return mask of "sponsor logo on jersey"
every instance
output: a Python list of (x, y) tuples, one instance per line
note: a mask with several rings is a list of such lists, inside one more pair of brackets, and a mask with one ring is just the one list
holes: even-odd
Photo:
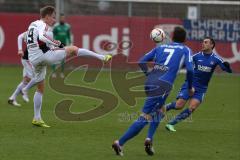
[(198, 70), (205, 72), (211, 72), (212, 68), (207, 66), (199, 65), (198, 66)]
[(168, 67), (163, 65), (155, 65), (154, 68), (154, 70), (167, 71), (168, 71)]

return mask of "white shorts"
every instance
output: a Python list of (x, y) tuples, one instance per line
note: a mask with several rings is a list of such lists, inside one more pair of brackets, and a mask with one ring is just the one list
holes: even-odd
[(46, 73), (47, 65), (59, 64), (65, 59), (66, 55), (65, 49), (63, 48), (58, 48), (60, 49), (50, 50), (43, 54), (38, 58), (30, 62), (33, 64), (34, 72), (34, 78), (36, 82), (39, 82), (45, 79)]
[(23, 67), (23, 77), (27, 77), (32, 79), (34, 74), (33, 71), (33, 67), (29, 60), (21, 59), (21, 60)]

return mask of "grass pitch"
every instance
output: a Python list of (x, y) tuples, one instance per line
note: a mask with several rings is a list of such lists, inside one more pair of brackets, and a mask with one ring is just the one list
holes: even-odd
[[(25, 105), (20, 96), (18, 98), (18, 102), (22, 104), (22, 107), (16, 108), (7, 104), (7, 100), (14, 90), (20, 81), (22, 76), (22, 68), (18, 67), (4, 67), (0, 66), (0, 73), (1, 76), (0, 87), (0, 160), (11, 160), (15, 159), (22, 160), (41, 160), (45, 159), (58, 160), (99, 160), (108, 159), (114, 160), (120, 158), (115, 156), (111, 148), (112, 141), (122, 135), (136, 117), (136, 113), (140, 110), (144, 102), (144, 98), (139, 98), (135, 106), (129, 106), (121, 100), (111, 85), (110, 76), (108, 71), (103, 72), (95, 83), (89, 85), (110, 92), (119, 99), (118, 107), (113, 111), (103, 117), (87, 122), (71, 122), (60, 120), (55, 114), (54, 109), (57, 103), (63, 99), (69, 98), (75, 101), (71, 109), (74, 113), (86, 111), (93, 108), (100, 103), (100, 101), (79, 96), (74, 96), (63, 94), (56, 92), (47, 85), (43, 99), (42, 116), (45, 121), (53, 127), (49, 129), (34, 127), (30, 124), (33, 116), (33, 104), (32, 99), (35, 88), (30, 91), (31, 102)], [(156, 154), (152, 157), (148, 157), (144, 151), (143, 143), (147, 132), (147, 127), (136, 137), (125, 145), (122, 159), (127, 160), (159, 159), (164, 160), (201, 160), (205, 159), (218, 160), (238, 160), (240, 156), (240, 80), (239, 76), (233, 75), (218, 75), (213, 77), (203, 103), (188, 121), (180, 123), (176, 126), (177, 132), (171, 133), (165, 130), (166, 118), (161, 123), (154, 138), (154, 146)], [(184, 79), (184, 75), (180, 75), (175, 82), (175, 86), (167, 100), (167, 102), (174, 100), (180, 86)], [(82, 82), (80, 81), (84, 74), (81, 70), (72, 74), (65, 82), (77, 85)], [(175, 114), (179, 112), (172, 112), (168, 114)]]

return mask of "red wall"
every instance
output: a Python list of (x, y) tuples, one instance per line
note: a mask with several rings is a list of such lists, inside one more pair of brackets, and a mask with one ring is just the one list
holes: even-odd
[[(156, 18), (134, 17), (128, 18), (128, 17), (96, 16), (67, 16), (67, 22), (71, 25), (74, 38), (74, 44), (80, 47), (88, 48), (97, 52), (111, 52), (115, 54), (123, 54), (128, 55), (128, 61), (135, 62), (145, 53), (149, 51), (155, 45), (149, 38), (149, 33), (154, 26), (159, 25), (167, 32), (171, 33), (173, 26), (178, 25), (182, 25), (183, 21), (179, 19), (160, 19)], [(26, 30), (31, 21), (38, 19), (38, 15), (0, 13), (0, 64), (19, 64), (20, 60), (17, 54), (17, 35)], [(231, 58), (225, 60), (230, 60), (235, 72), (240, 72), (240, 42), (235, 43), (229, 42), (217, 42), (216, 50), (222, 58)], [(187, 43), (192, 50), (196, 52), (200, 49), (201, 45), (200, 41), (188, 41)], [(128, 41), (128, 38), (132, 45), (131, 49), (121, 49), (121, 40)], [(108, 51), (107, 47), (107, 41), (110, 41), (119, 44), (114, 46), (116, 49)], [(85, 40), (83, 43), (83, 37), (85, 34)]]

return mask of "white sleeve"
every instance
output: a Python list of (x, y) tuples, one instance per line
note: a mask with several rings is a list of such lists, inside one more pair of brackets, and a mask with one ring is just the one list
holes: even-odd
[(19, 35), (18, 36), (18, 50), (22, 50), (22, 45), (26, 32), (24, 32)]
[(48, 43), (55, 46), (59, 46), (60, 45), (59, 42), (53, 39), (46, 34), (47, 30), (48, 32), (48, 27), (44, 22), (42, 25), (38, 26), (39, 38), (39, 40), (44, 41), (42, 42)]
[[(53, 32), (52, 31), (48, 31), (47, 33), (46, 31), (46, 35), (52, 39), (53, 39)], [(49, 43), (46, 44), (48, 48), (49, 47), (51, 49), (57, 48), (55, 46)]]

